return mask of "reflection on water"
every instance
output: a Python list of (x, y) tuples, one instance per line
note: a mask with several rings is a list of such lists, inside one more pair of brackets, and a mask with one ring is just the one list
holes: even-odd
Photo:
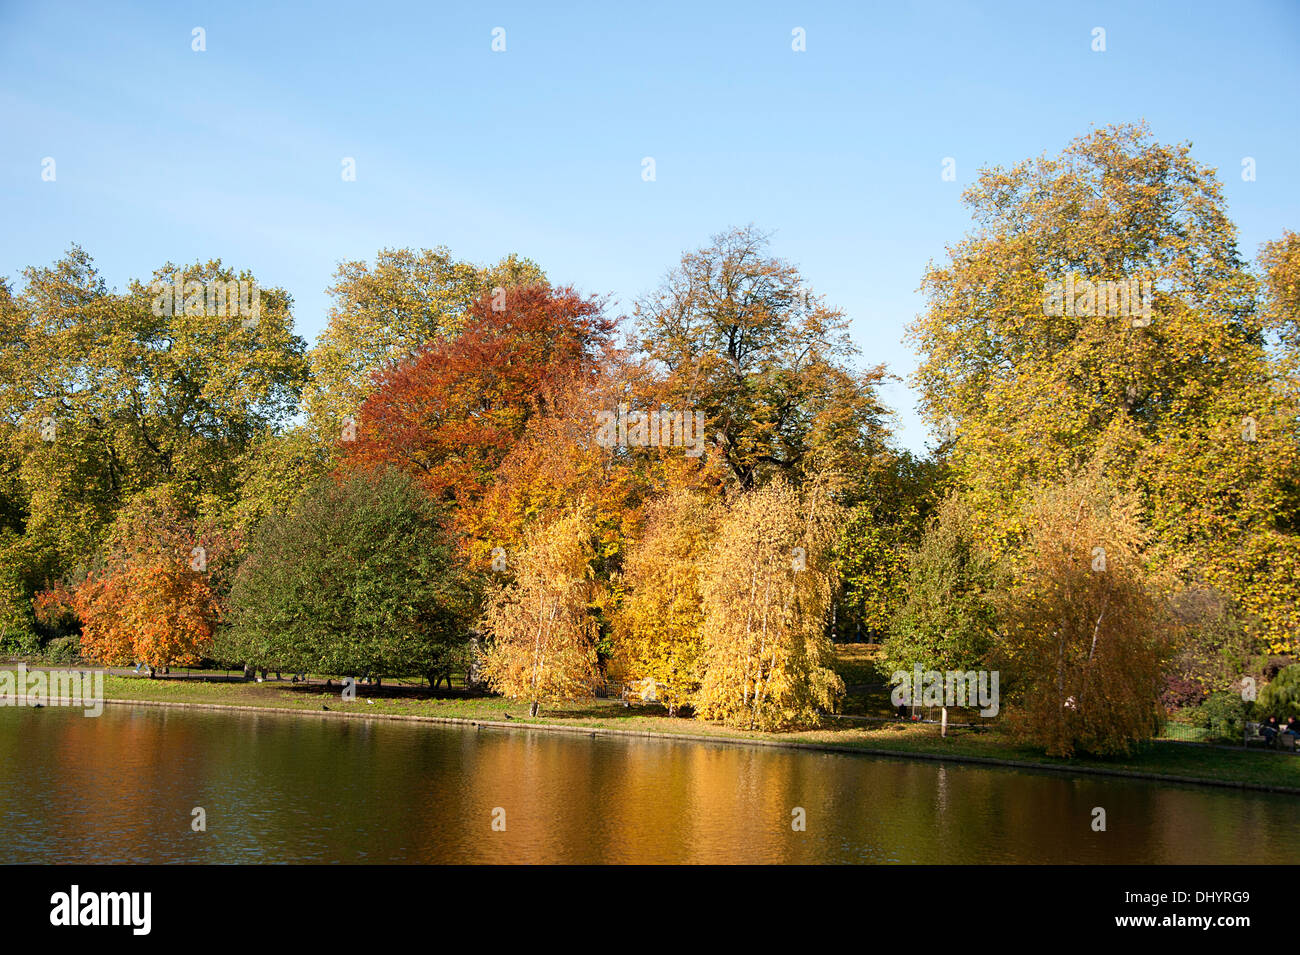
[[(0, 708), (0, 833), (12, 862), (555, 862), (1252, 863), (1300, 861), (1295, 797), (929, 762), (703, 744), (263, 714), (110, 707), (97, 720), (63, 709)], [(1091, 831), (1092, 808), (1106, 808), (1108, 832)], [(206, 809), (207, 832), (191, 832), (191, 809)], [(791, 830), (793, 808), (806, 810), (806, 832)], [(506, 831), (492, 831), (492, 813), (505, 809)]]

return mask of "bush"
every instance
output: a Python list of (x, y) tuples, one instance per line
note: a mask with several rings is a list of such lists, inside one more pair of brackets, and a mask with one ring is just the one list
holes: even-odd
[(1180, 710), (1199, 707), (1207, 698), (1207, 693), (1201, 685), (1193, 680), (1181, 677), (1172, 677), (1167, 680), (1165, 689), (1161, 697), (1161, 702), (1166, 710)]
[(1244, 724), (1250, 717), (1250, 706), (1242, 697), (1239, 691), (1224, 690), (1213, 693), (1207, 699), (1196, 711), (1196, 724), (1206, 729), (1211, 738), (1223, 740), (1241, 741), (1244, 731)]
[(19, 627), (2, 627), (0, 631), (0, 656), (20, 658), (24, 659), (33, 657), (39, 653), (40, 648), (39, 639), (32, 630)]
[(80, 639), (75, 636), (67, 636), (54, 639), (48, 642), (43, 649), (42, 656), (46, 663), (56, 665), (72, 665), (80, 662), (81, 656)]

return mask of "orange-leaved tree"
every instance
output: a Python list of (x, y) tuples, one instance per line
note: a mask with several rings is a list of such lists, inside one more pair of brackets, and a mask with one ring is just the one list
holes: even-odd
[(83, 626), (82, 655), (107, 665), (122, 665), (138, 659), (154, 669), (174, 665), (197, 665), (212, 646), (213, 633), (221, 612), (221, 595), (225, 592), (233, 541), (218, 531), (198, 532), (166, 488), (156, 488), (133, 499), (120, 511), (111, 528), (97, 566), (89, 572), (77, 590), (73, 601)]

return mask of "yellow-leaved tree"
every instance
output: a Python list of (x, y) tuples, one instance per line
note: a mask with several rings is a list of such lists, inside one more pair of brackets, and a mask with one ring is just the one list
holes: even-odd
[(703, 588), (704, 618), (703, 678), (695, 709), (700, 717), (746, 728), (779, 729), (818, 724), (823, 711), (835, 709), (845, 684), (830, 667), (834, 655), (828, 628), (833, 589), (833, 564), (829, 554), (842, 513), (828, 498), (821, 482), (811, 481), (802, 495), (780, 478), (772, 483), (737, 497), (721, 519), (716, 541), (708, 556)]
[(1061, 154), (985, 170), (964, 196), (978, 225), (922, 281), (930, 303), (910, 331), (923, 356), (916, 374), (927, 414), (946, 436), (955, 483), (975, 510), (992, 553), (1002, 555), (1028, 530), (1020, 517), (1038, 484), (1064, 480), (1094, 459), (1143, 502), (1152, 559), (1190, 584), (1229, 592), (1258, 623), (1260, 636), (1282, 652), (1300, 629), (1300, 495), (1293, 477), (1300, 462), (1296, 391), (1283, 385), (1285, 366), (1267, 343), (1270, 329), (1292, 342), (1287, 277), (1297, 259), (1288, 240), (1266, 248), (1263, 263), (1278, 307), (1271, 319), (1260, 306), (1257, 282), (1237, 249), (1237, 239), (1215, 171), (1194, 158), (1187, 144), (1159, 144), (1143, 124), (1099, 128), (1071, 142)]
[(714, 531), (716, 508), (708, 496), (700, 491), (682, 490), (670, 492), (647, 506), (643, 533), (629, 554), (621, 581), (625, 594), (613, 620), (616, 662), (630, 680), (654, 680), (656, 698), (667, 706), (670, 716), (675, 715), (680, 707), (691, 704), (700, 683), (700, 658), (703, 647), (704, 617), (701, 574)]
[(1060, 485), (1039, 487), (1022, 517), (1031, 529), (1015, 557), (1015, 584), (999, 594), (999, 617), (1006, 638), (1001, 648), (1015, 701), (1007, 710), (1014, 732), (1052, 755), (1125, 753), (1156, 734), (1164, 716), (1160, 702), (1164, 672), (1174, 644), (1174, 625), (1164, 590), (1171, 578), (1152, 576), (1145, 563), (1147, 534), (1140, 517), (1140, 503), (1134, 494), (1114, 491), (1094, 468)]
[(536, 716), (541, 703), (576, 699), (593, 693), (598, 677), (596, 644), (597, 630), (590, 606), (595, 592), (590, 566), (594, 555), (589, 538), (590, 516), (579, 511), (569, 511), (548, 523), (534, 526), (526, 533), (524, 546), (515, 565), (515, 579), (489, 596), (482, 623), (489, 642), (483, 665), (484, 675), (492, 689), (509, 697), (530, 702), (530, 716)]

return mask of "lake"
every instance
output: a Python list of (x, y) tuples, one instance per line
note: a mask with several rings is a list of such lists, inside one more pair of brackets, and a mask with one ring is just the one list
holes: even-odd
[[(1300, 860), (1299, 800), (1292, 796), (939, 762), (642, 739), (305, 716), (112, 706), (96, 719), (70, 708), (0, 708), (0, 833), (12, 862), (401, 863), (1293, 863)], [(1091, 830), (1094, 806), (1106, 809), (1107, 832)], [(197, 806), (206, 814), (206, 832), (190, 828)], [(792, 830), (795, 808), (803, 809), (806, 831)]]

